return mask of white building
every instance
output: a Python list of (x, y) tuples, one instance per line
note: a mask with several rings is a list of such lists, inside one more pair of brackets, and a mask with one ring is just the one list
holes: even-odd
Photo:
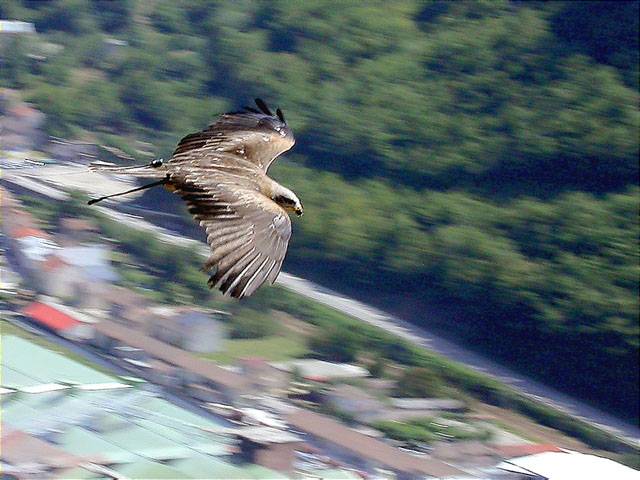
[(572, 480), (600, 480), (604, 479), (617, 480), (640, 480), (640, 472), (609, 459), (594, 455), (584, 454), (568, 450), (560, 452), (546, 452), (517, 458), (513, 458), (499, 464), (495, 470), (497, 474), (506, 473), (517, 474), (520, 479)]
[(148, 333), (155, 338), (188, 351), (203, 353), (208, 353), (220, 351), (227, 336), (226, 327), (220, 320), (220, 314), (214, 312), (210, 313), (186, 307), (157, 307), (152, 309), (154, 314), (153, 320), (148, 325)]
[(33, 23), (20, 21), (8, 20), (0, 20), (0, 35), (11, 34), (33, 34), (37, 32)]
[(312, 359), (299, 359), (291, 361), (271, 363), (275, 368), (292, 373), (296, 371), (303, 377), (308, 380), (325, 382), (339, 379), (362, 378), (369, 376), (369, 372), (365, 368), (355, 365), (343, 363), (335, 363)]

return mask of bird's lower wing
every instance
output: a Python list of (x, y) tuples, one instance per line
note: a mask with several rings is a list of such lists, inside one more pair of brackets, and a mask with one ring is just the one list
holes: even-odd
[(291, 233), (291, 224), (287, 213), (271, 200), (256, 190), (220, 180), (206, 182), (195, 179), (189, 179), (176, 186), (174, 193), (178, 194), (186, 201), (189, 211), (205, 230), (207, 234), (207, 241), (211, 248), (211, 255), (204, 266), (205, 270), (212, 272), (208, 283), (211, 288), (218, 288), (225, 294), (238, 298), (249, 296), (266, 281), (274, 282), (282, 266)]

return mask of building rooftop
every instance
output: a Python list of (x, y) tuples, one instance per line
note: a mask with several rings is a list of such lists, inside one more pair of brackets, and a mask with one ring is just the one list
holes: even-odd
[(33, 23), (21, 21), (11, 20), (0, 20), (0, 33), (36, 33), (35, 27)]
[(266, 445), (281, 443), (279, 444), (288, 443), (301, 442), (304, 440), (299, 436), (289, 432), (269, 427), (257, 426), (242, 427), (235, 432), (237, 436), (251, 441), (255, 443)]
[(342, 384), (333, 388), (329, 393), (332, 397), (338, 398), (343, 398), (361, 402), (377, 401), (376, 402), (380, 408), (382, 407), (381, 403), (374, 397), (369, 394), (364, 390), (355, 386), (346, 384)]
[(117, 466), (113, 469), (127, 478), (136, 479), (164, 479), (171, 480), (180, 479), (199, 478), (187, 474), (183, 471), (164, 464), (141, 458), (133, 463)]
[(74, 426), (67, 429), (60, 435), (56, 439), (60, 448), (75, 455), (85, 457), (93, 458), (95, 462), (110, 464), (135, 462), (138, 458), (136, 454), (110, 442), (97, 433), (88, 429), (77, 426)]
[(547, 452), (559, 452), (563, 450), (551, 444), (537, 444), (529, 443), (531, 444), (513, 445), (501, 445), (493, 447), (501, 458), (511, 458), (527, 456)]
[(40, 302), (33, 302), (23, 310), (23, 314), (40, 324), (56, 331), (65, 331), (81, 325), (79, 321), (51, 306)]
[(11, 231), (10, 234), (13, 238), (18, 239), (28, 237), (33, 237), (46, 239), (50, 238), (49, 234), (37, 228), (24, 226), (25, 227), (19, 227)]
[(95, 325), (97, 331), (130, 346), (142, 349), (149, 355), (165, 362), (179, 367), (203, 377), (219, 385), (229, 388), (244, 388), (248, 382), (243, 376), (222, 368), (209, 361), (203, 360), (188, 352), (141, 333), (131, 334), (131, 329), (107, 320), (103, 320)]
[(54, 271), (69, 265), (58, 256), (54, 254), (48, 255), (42, 264), (42, 270), (49, 272)]
[(109, 259), (109, 250), (105, 247), (101, 245), (81, 245), (83, 246), (65, 247), (57, 251), (56, 255), (60, 257), (65, 263), (79, 268), (85, 271), (90, 276), (92, 281), (99, 280), (110, 282), (117, 280), (118, 276), (115, 271), (111, 266)]
[[(106, 478), (86, 468), (90, 461), (94, 466), (105, 465), (126, 478), (201, 478), (205, 471), (213, 478), (245, 479), (284, 478), (279, 474), (266, 469), (253, 470), (251, 464), (237, 465), (229, 462), (231, 439), (222, 422), (178, 406), (139, 388), (121, 389), (116, 377), (110, 377), (20, 337), (3, 334), (3, 384), (10, 375), (19, 383), (43, 387), (46, 381), (69, 379), (81, 383), (81, 387), (66, 385), (64, 390), (57, 391), (41, 388), (33, 393), (17, 395), (10, 393), (2, 396), (2, 446), (0, 461), (12, 472), (41, 471), (47, 464), (63, 470), (55, 478)], [(99, 382), (114, 388), (92, 389)]]
[(444, 478), (462, 475), (461, 471), (441, 461), (421, 457), (417, 457), (401, 451), (379, 440), (366, 436), (327, 416), (307, 410), (300, 409), (285, 416), (285, 420), (296, 429), (306, 432), (323, 441), (332, 443), (337, 446), (352, 454), (380, 464), (387, 468), (400, 472), (433, 476), (437, 478)]
[[(288, 478), (282, 474), (253, 464), (239, 463), (239, 457), (229, 460), (236, 448), (234, 435), (260, 443), (280, 443), (303, 442), (303, 438), (286, 431), (262, 427), (230, 428), (222, 420), (174, 404), (146, 390), (144, 385), (124, 388), (117, 376), (105, 374), (54, 351), (17, 336), (3, 335), (2, 383), (4, 388), (31, 389), (32, 393), (6, 393), (0, 397), (4, 435), (20, 430), (8, 444), (3, 436), (0, 460), (5, 470), (18, 474), (56, 462), (58, 477), (88, 479), (109, 477), (105, 470), (95, 473), (101, 468), (108, 468), (127, 478), (201, 478), (204, 471), (212, 478), (239, 479), (271, 479)], [(403, 472), (414, 472), (420, 475), (452, 471), (439, 464), (427, 463), (356, 432), (322, 415), (304, 411), (289, 414), (287, 420), (296, 428), (337, 443), (346, 450), (362, 455)], [(191, 367), (205, 377), (229, 385), (242, 385), (242, 377), (161, 342), (131, 334), (131, 330), (109, 322), (102, 322), (102, 328), (115, 338), (126, 340), (133, 346), (167, 358), (161, 359), (179, 366)], [(52, 384), (59, 385), (63, 390), (48, 388)], [(21, 447), (12, 451), (11, 442)]]
[(355, 365), (343, 363), (333, 363), (315, 359), (298, 359), (286, 362), (275, 362), (271, 364), (278, 369), (290, 372), (298, 370), (303, 377), (309, 380), (320, 381), (327, 381), (344, 378), (360, 378), (369, 376), (369, 372), (365, 368)]
[(24, 255), (33, 261), (44, 261), (46, 257), (59, 248), (57, 244), (43, 237), (38, 237), (30, 235), (18, 238), (20, 245), (20, 249)]
[(524, 474), (529, 476), (538, 475), (534, 478), (565, 479), (597, 480), (602, 479), (631, 480), (637, 480), (639, 476), (638, 471), (606, 458), (569, 451), (561, 452), (546, 452), (512, 459), (497, 466), (497, 470)]
[(453, 399), (427, 398), (392, 398), (391, 401), (393, 406), (400, 409), (413, 410), (460, 410), (465, 408), (465, 405), (463, 401)]
[(127, 307), (138, 307), (148, 305), (150, 302), (143, 296), (129, 289), (120, 286), (110, 285), (101, 295), (107, 302)]
[(79, 384), (89, 384), (113, 382), (118, 381), (115, 377), (108, 375), (70, 359), (63, 355), (47, 349), (20, 337), (9, 335), (2, 335), (2, 387), (14, 388), (32, 387), (44, 384), (66, 383)]
[(19, 430), (12, 430), (3, 434), (1, 439), (2, 449), (1, 453), (2, 459), (6, 462), (16, 466), (27, 464), (34, 464), (57, 468), (67, 468), (76, 466), (80, 463), (81, 459), (60, 449), (49, 443)]

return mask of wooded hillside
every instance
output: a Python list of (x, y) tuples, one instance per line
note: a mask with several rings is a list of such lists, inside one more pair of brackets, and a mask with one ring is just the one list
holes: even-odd
[[(272, 170), (273, 177), (293, 188), (303, 201), (307, 215), (295, 223), (289, 267), (343, 273), (335, 281), (342, 287), (389, 295), (407, 304), (437, 303), (447, 311), (456, 310), (455, 322), (445, 315), (436, 326), (533, 374), (630, 418), (638, 415), (638, 284), (640, 273), (638, 250), (638, 2), (521, 2), (517, 1), (431, 2), (265, 2), (64, 0), (52, 2), (5, 0), (0, 7), (0, 17), (35, 22), (37, 38), (16, 37), (2, 42), (0, 85), (19, 89), (46, 114), (49, 133), (73, 138), (92, 134), (100, 141), (134, 153), (134, 138), (153, 142), (157, 155), (167, 158), (178, 138), (209, 123), (219, 112), (237, 108), (259, 95), (282, 108), (298, 139), (294, 152)], [(118, 47), (108, 39), (127, 41)]]

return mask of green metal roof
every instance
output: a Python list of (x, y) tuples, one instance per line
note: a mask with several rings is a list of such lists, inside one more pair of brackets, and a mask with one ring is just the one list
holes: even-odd
[(103, 438), (107, 441), (144, 457), (160, 460), (168, 459), (185, 458), (189, 456), (194, 450), (185, 445), (178, 444), (170, 439), (145, 428), (132, 424), (130, 428), (122, 429), (103, 433)]
[[(221, 423), (180, 407), (143, 390), (132, 388), (124, 390), (85, 390), (71, 388), (57, 391), (33, 393), (19, 392), (1, 396), (3, 422), (29, 432), (54, 429), (63, 432), (56, 437), (57, 446), (66, 452), (109, 465), (121, 474), (133, 479), (177, 479), (187, 478), (243, 480), (247, 479), (288, 478), (279, 473), (253, 465), (238, 466), (225, 461), (230, 440), (215, 433), (224, 429)], [(19, 388), (44, 384), (65, 382), (81, 384), (115, 382), (118, 378), (107, 375), (19, 337), (3, 336), (2, 386)], [(65, 478), (94, 480), (103, 477), (80, 467), (65, 472)]]
[(194, 450), (213, 455), (225, 455), (227, 452), (227, 443), (225, 439), (217, 438), (214, 434), (210, 434), (194, 429), (190, 426), (176, 425), (172, 428), (160, 423), (156, 421), (155, 416), (148, 419), (135, 419), (136, 424), (142, 428), (158, 434), (179, 444), (187, 445)]
[(193, 478), (185, 473), (167, 465), (142, 459), (132, 464), (116, 467), (115, 466), (114, 470), (132, 479), (170, 479), (174, 480), (179, 479), (188, 479)]
[(311, 473), (318, 478), (324, 480), (359, 480), (362, 478), (354, 473), (349, 471), (333, 469), (329, 469), (325, 470), (315, 470)]
[(111, 478), (102, 475), (85, 469), (86, 468), (78, 467), (72, 469), (61, 472), (58, 476), (58, 478), (62, 478), (66, 480), (107, 480)]
[(4, 363), (7, 354), (3, 353), (3, 361), (1, 373), (1, 380), (2, 386), (9, 388), (20, 388), (42, 384), (43, 382), (37, 378), (25, 374), (11, 368)]
[(2, 354), (3, 372), (2, 384), (6, 385), (4, 380), (5, 370), (7, 370), (7, 375), (12, 379), (10, 370), (21, 373), (28, 378), (24, 379), (25, 384), (16, 386), (29, 386), (46, 383), (73, 382), (82, 384), (116, 382), (117, 378), (105, 374), (68, 358), (60, 354), (24, 339), (13, 335), (2, 335)]
[(213, 429), (220, 429), (220, 423), (215, 422), (203, 416), (198, 415), (175, 405), (161, 398), (156, 397), (148, 400), (144, 405), (144, 409), (151, 413), (156, 417), (166, 417), (167, 420), (178, 423)]
[[(39, 412), (26, 403), (21, 401), (20, 402), (20, 397), (9, 398), (4, 398), (8, 395), (4, 395), (2, 399), (1, 409), (2, 411), (2, 422), (10, 424), (15, 427), (20, 428), (24, 422), (32, 418), (37, 418)], [(13, 397), (14, 394), (9, 394)]]
[(231, 480), (237, 479), (244, 480), (251, 478), (243, 468), (233, 465), (218, 458), (202, 454), (194, 454), (188, 458), (174, 461), (170, 464), (175, 468), (191, 476), (192, 478), (216, 480), (220, 479)]
[(66, 430), (59, 438), (59, 446), (64, 450), (75, 455), (81, 456), (100, 457), (105, 459), (107, 464), (122, 463), (130, 463), (140, 458), (133, 453), (119, 446), (109, 442), (96, 433), (80, 427), (74, 427)]
[(282, 473), (267, 468), (259, 465), (247, 465), (242, 468), (243, 472), (247, 475), (245, 478), (249, 478), (259, 480), (263, 480), (267, 479), (272, 480), (278, 480), (282, 479), (287, 480), (290, 478)]

